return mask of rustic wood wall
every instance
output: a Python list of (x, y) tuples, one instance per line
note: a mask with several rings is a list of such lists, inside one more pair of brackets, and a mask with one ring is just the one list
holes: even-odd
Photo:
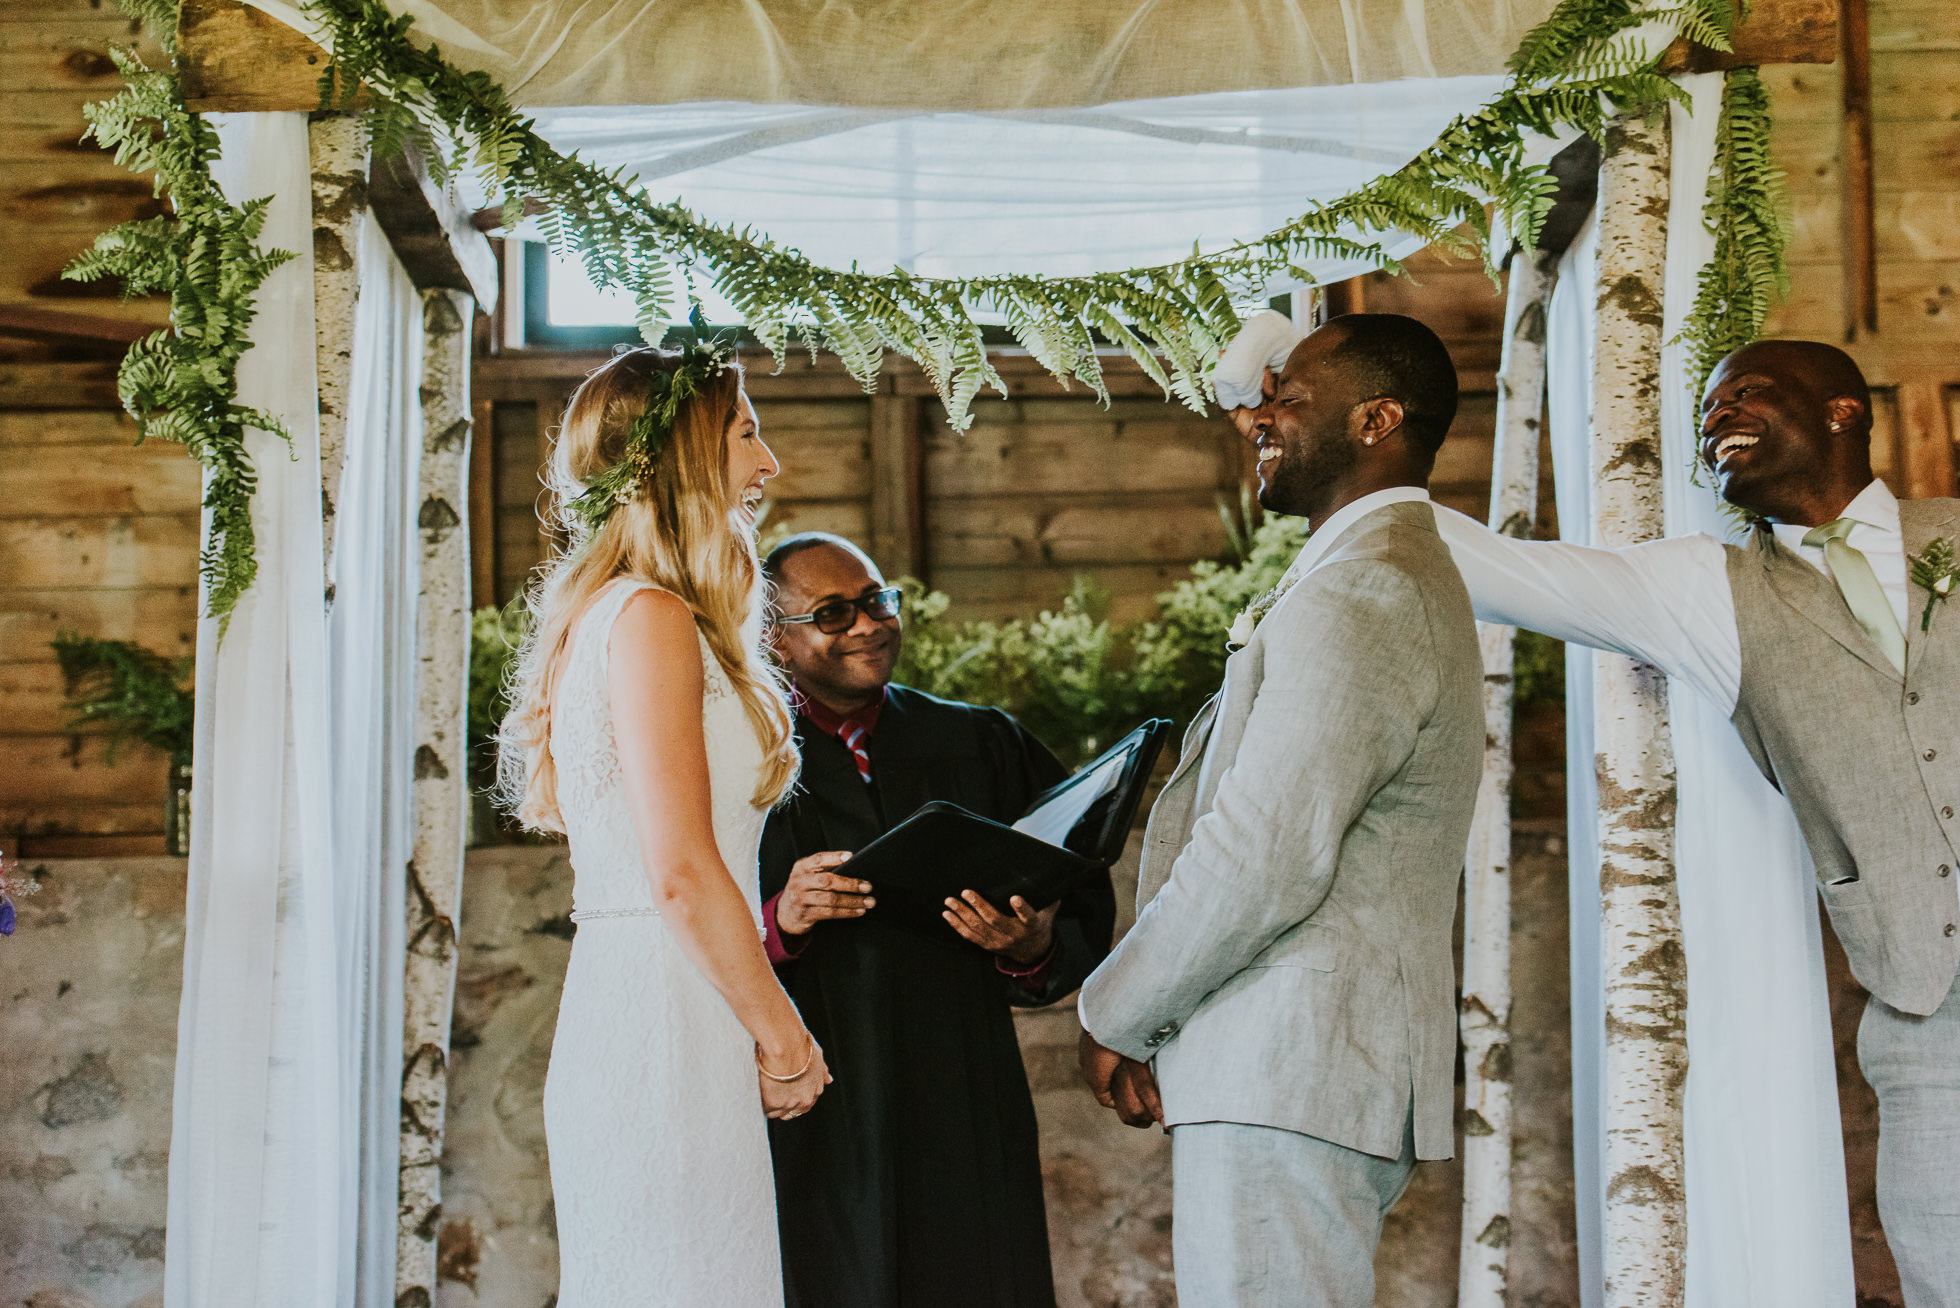
[(165, 760), (139, 745), (124, 748), (111, 767), (99, 742), (64, 733), (61, 687), (48, 643), (59, 628), (136, 641), (173, 656), (191, 652), (194, 630), (198, 475), (180, 448), (134, 444), (135, 429), (117, 405), (113, 373), (122, 342), (166, 317), (163, 303), (122, 301), (117, 286), (63, 282), (60, 269), (107, 225), (160, 211), (148, 182), (129, 175), (93, 144), (81, 144), (83, 103), (115, 93), (119, 83), (106, 51), (135, 41), (149, 58), (156, 53), (106, 0), (9, 0), (0, 10), (0, 373), (0, 759), (0, 845), (48, 855), (162, 852)]
[(1871, 217), (1875, 239), (1876, 331), (1846, 323), (1845, 206), (1862, 203), (1841, 168), (1843, 65), (1787, 65), (1764, 68), (1776, 121), (1773, 153), (1786, 172), (1794, 223), (1791, 297), (1771, 312), (1768, 335), (1839, 343), (1853, 353), (1876, 388), (1874, 460), (1881, 475), (1900, 494), (1926, 496), (1956, 494), (1954, 440), (1960, 432), (1960, 9), (1946, 0), (1870, 0)]
[[(1199, 416), (1170, 401), (1124, 357), (1105, 360), (1114, 398), (1106, 409), (1081, 387), (1067, 392), (1024, 357), (1010, 352), (999, 359), (1011, 395), (976, 400), (970, 430), (955, 433), (917, 368), (901, 360), (889, 364), (876, 395), (868, 396), (828, 357), (813, 366), (800, 354), (774, 376), (767, 357), (749, 360), (749, 385), (765, 435), (784, 468), (770, 486), (768, 528), (831, 529), (865, 544), (889, 574), (914, 573), (952, 596), (958, 613), (979, 618), (1032, 613), (1057, 604), (1080, 574), (1111, 592), (1116, 617), (1137, 616), (1199, 559), (1218, 557), (1226, 545), (1218, 505), (1236, 510), (1252, 466), (1250, 450), (1223, 418)], [(493, 556), (478, 578), (480, 604), (508, 600), (540, 557), (539, 470), (567, 396), (603, 355), (518, 350), (479, 358), (473, 392), (494, 436), (483, 503), (494, 506), (494, 519), (475, 525), (476, 548)], [(1460, 416), (1437, 467), (1437, 497), (1480, 517), (1486, 510), (1494, 415), (1494, 364), (1503, 305), (1501, 291), (1476, 269), (1426, 255), (1416, 261), (1421, 284), (1393, 283), (1371, 292), (1380, 307), (1412, 312), (1439, 326), (1457, 358), (1464, 394)]]

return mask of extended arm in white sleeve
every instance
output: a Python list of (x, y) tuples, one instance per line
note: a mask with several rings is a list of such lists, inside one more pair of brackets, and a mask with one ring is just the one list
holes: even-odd
[(1673, 679), (1692, 685), (1725, 713), (1733, 712), (1740, 686), (1741, 654), (1724, 548), (1708, 535), (1673, 537), (1620, 549), (1598, 549), (1561, 542), (1523, 541), (1501, 535), (1462, 514), (1436, 506), (1438, 526), (1466, 583), (1479, 619), (1531, 629), (1571, 643), (1616, 652), (1654, 664)]

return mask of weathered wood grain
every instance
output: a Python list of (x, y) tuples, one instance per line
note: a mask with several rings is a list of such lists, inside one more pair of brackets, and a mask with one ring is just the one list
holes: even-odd
[[(49, 644), (62, 629), (108, 639), (132, 640), (173, 658), (189, 655), (195, 648), (196, 592), (192, 574), (187, 574), (175, 585), (127, 588), (0, 589), (0, 660), (28, 662), (51, 659)], [(12, 583), (11, 571), (0, 563), (0, 578)]]
[(1226, 422), (1154, 423), (1106, 421), (1092, 405), (1082, 405), (1076, 421), (1017, 424), (977, 422), (966, 432), (954, 432), (940, 424), (927, 424), (924, 433), (928, 521), (938, 512), (935, 501), (974, 495), (1130, 491), (1183, 491), (1221, 484), (1222, 446), (1238, 437)]
[(0, 736), (0, 752), (10, 761), (0, 785), (0, 807), (32, 804), (51, 805), (58, 802), (127, 802), (131, 797), (155, 794), (160, 809), (169, 760), (156, 751), (127, 744), (118, 749), (115, 764), (108, 763), (105, 741), (87, 734)]
[(134, 516), (0, 519), (0, 575), (12, 586), (27, 590), (61, 588), (120, 588), (181, 585), (194, 578), (199, 542), (196, 512)]
[[(1943, 260), (1927, 262), (1882, 262), (1878, 269), (1878, 301), (1882, 338), (1917, 342), (1950, 350), (1960, 339), (1960, 262)], [(1766, 336), (1821, 340), (1840, 340), (1841, 270), (1821, 264), (1804, 266), (1794, 278), (1790, 297), (1773, 305), (1765, 329)]]
[(201, 497), (201, 470), (181, 446), (156, 441), (104, 447), (45, 444), (10, 449), (5, 457), (6, 494), (0, 496), (0, 520), (42, 519), (52, 509), (67, 517), (98, 517), (196, 513)]
[[(34, 445), (130, 447), (135, 445), (139, 432), (134, 419), (121, 410), (0, 410), (0, 447)], [(101, 451), (77, 451), (77, 457), (101, 457)], [(11, 467), (13, 455), (7, 459)]]
[(1211, 492), (1195, 497), (1119, 495), (979, 497), (936, 502), (928, 522), (928, 548), (933, 557), (957, 561), (962, 568), (1095, 568), (1108, 564), (1184, 564), (1221, 553), (1225, 543), (1222, 523)]
[(781, 472), (767, 483), (767, 494), (772, 498), (809, 499), (840, 499), (868, 497), (872, 490), (872, 468), (870, 460), (870, 434), (867, 428), (796, 428), (768, 427), (764, 438), (781, 465)]
[[(1873, 220), (1876, 256), (1881, 264), (1960, 262), (1960, 194), (1952, 190), (1879, 191), (1874, 197)], [(1839, 264), (1840, 222), (1838, 199), (1828, 192), (1807, 191), (1792, 197), (1793, 236), (1787, 257), (1797, 276), (1810, 276), (1812, 266)]]

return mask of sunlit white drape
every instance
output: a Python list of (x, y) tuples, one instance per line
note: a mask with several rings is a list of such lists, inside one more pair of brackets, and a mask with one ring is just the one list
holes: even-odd
[(299, 254), (262, 285), (252, 347), (240, 365), (240, 400), (276, 415), (292, 435), (292, 449), (263, 432), (249, 435), (260, 483), (253, 504), (259, 571), (220, 644), (217, 623), (205, 617), (198, 626), (194, 807), (169, 1178), (165, 1300), (169, 1308), (334, 1308), (349, 1212), (339, 1164), (348, 1143), (337, 997), (331, 747), (316, 391), (309, 160), (304, 114), (248, 114), (216, 116), (223, 149), (216, 176), (232, 200), (272, 196), (262, 241)]
[(334, 714), (332, 770), (336, 842), (343, 1072), (355, 1129), (342, 1156), (343, 1184), (352, 1196), (358, 1228), (340, 1246), (354, 1308), (393, 1308), (395, 1293), (403, 1007), (405, 868), (410, 855), (412, 766), (416, 693), (415, 624), (420, 548), (414, 528), (421, 444), (419, 386), (422, 342), (420, 297), (372, 216), (364, 218), (357, 257), (360, 291), (356, 317), (344, 469), (339, 487), (329, 629)]
[[(1000, 274), (1074, 275), (1154, 264), (1256, 237), (1409, 161), (1456, 116), (1482, 104), (1501, 88), (1502, 78), (1483, 75), (1193, 95), (1040, 111), (932, 112), (723, 102), (540, 111), (538, 128), (556, 147), (638, 176), (654, 199), (678, 198), (703, 218), (738, 226), (751, 224), (827, 266), (902, 267), (924, 276)], [(1369, 266), (1333, 258), (1300, 260), (1322, 282), (1345, 279)]]
[(315, 370), (310, 163), (304, 114), (216, 115), (223, 151), (216, 174), (230, 199), (273, 197), (261, 244), (299, 254), (266, 281), (240, 373), (240, 401), (278, 416), (294, 440), (250, 435), (260, 486), (253, 505), (260, 570), (220, 642), (214, 621), (199, 623), (194, 820), (170, 1168), (165, 1302), (172, 1308), (384, 1308), (393, 1304), (402, 1012), (403, 879), (408, 850), (418, 546), (413, 528), (419, 450), (420, 301), (378, 229), (368, 223), (360, 244), (361, 278), (344, 472), (339, 489), (333, 603), (327, 601)]
[[(1673, 684), (1669, 702), (1679, 789), (1676, 846), (1689, 991), (1689, 1078), (1686, 1093), (1689, 1308), (1848, 1308), (1854, 1297), (1834, 1061), (1813, 880), (1788, 806), (1756, 770), (1722, 711), (1685, 685)], [(1589, 1306), (1601, 1302), (1603, 1036), (1590, 652), (1568, 650), (1568, 754), (1575, 1164), (1582, 1291)], [(1550, 418), (1561, 530), (1566, 539), (1583, 541), (1591, 520), (1587, 454), (1594, 253), (1591, 221), (1564, 260), (1550, 316)], [(1674, 108), (1664, 341), (1676, 337), (1713, 244), (1701, 218), (1714, 141), (1722, 77), (1712, 74), (1683, 79), (1694, 109)], [(1730, 535), (1713, 491), (1694, 482), (1696, 415), (1682, 346), (1664, 348), (1662, 432), (1668, 532)]]

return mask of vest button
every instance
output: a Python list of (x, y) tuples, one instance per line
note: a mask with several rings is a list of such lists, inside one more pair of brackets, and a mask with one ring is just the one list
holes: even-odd
[(1954, 923), (1950, 923), (1945, 925), (1944, 932), (1945, 936), (1950, 937), (1954, 935), (1956, 931), (1956, 927)]
[(1915, 705), (1920, 702), (1921, 695), (1916, 691), (1907, 693), (1906, 700), (1909, 705)]
[(1942, 864), (1937, 868), (1937, 875), (1942, 878), (1950, 877), (1951, 871), (1950, 865)]
[(1954, 817), (1954, 809), (1951, 805), (1942, 807), (1941, 813), (1943, 818), (1950, 819)]
[(1924, 751), (1923, 758), (1927, 761), (1933, 761), (1937, 756), (1937, 749), (1929, 748)]

